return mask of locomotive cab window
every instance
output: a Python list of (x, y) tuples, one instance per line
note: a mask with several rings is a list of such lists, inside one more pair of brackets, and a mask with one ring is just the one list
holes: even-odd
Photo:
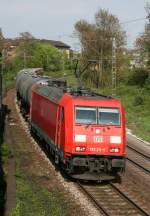
[(119, 109), (111, 108), (99, 108), (98, 111), (98, 122), (99, 124), (108, 125), (120, 125), (120, 116)]
[(88, 107), (76, 106), (75, 109), (75, 117), (76, 115), (75, 119), (76, 118), (75, 120), (77, 124), (96, 124), (97, 122), (96, 108), (94, 107)]

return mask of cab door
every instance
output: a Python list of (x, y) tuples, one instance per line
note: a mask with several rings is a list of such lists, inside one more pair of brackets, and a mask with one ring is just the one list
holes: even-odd
[(59, 105), (57, 112), (56, 131), (56, 137), (55, 142), (58, 148), (61, 149), (62, 149), (64, 141), (64, 108), (60, 106)]

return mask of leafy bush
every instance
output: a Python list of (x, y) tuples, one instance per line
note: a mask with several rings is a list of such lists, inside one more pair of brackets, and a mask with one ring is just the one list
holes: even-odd
[(138, 96), (135, 97), (133, 104), (135, 106), (143, 105), (144, 104), (144, 100), (143, 97), (138, 95)]
[[(62, 67), (62, 55), (59, 50), (49, 44), (43, 44), (38, 42), (28, 43), (26, 42), (25, 44), (21, 45), (20, 46), (16, 57), (13, 62), (14, 66), (14, 68), (17, 67), (22, 68), (23, 66), (28, 67), (40, 67), (42, 68), (46, 71), (57, 71), (61, 69)], [(22, 57), (25, 55), (26, 56), (26, 60)]]
[(55, 76), (57, 76), (57, 72), (59, 74), (67, 69), (71, 69), (72, 65), (71, 64), (67, 58), (64, 53), (61, 52), (56, 48), (47, 43), (38, 42), (33, 40), (28, 40), (20, 43), (19, 47), (16, 50), (15, 55), (10, 58), (5, 68), (5, 72), (4, 74), (6, 83), (6, 87), (9, 88), (13, 87), (14, 85), (15, 78), (18, 71), (24, 68), (35, 68), (33, 67), (43, 68), (44, 70), (47, 74), (51, 73), (55, 73)]
[(144, 87), (144, 89), (148, 92), (150, 92), (150, 75), (146, 80)]
[(147, 70), (143, 68), (136, 68), (133, 72), (132, 70), (130, 75), (129, 75), (127, 83), (130, 85), (137, 85), (141, 87), (143, 87), (145, 85), (146, 81), (148, 78), (149, 74)]

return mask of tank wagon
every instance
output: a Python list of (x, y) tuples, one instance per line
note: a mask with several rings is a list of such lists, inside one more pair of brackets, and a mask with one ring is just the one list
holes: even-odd
[[(55, 155), (55, 163), (58, 164), (71, 176), (78, 179), (91, 180), (110, 180), (115, 178), (118, 172), (123, 171), (125, 167), (126, 142), (125, 133), (125, 114), (124, 109), (120, 101), (111, 97), (100, 95), (84, 89), (80, 89), (74, 90), (67, 88), (65, 81), (49, 79), (45, 79), (42, 77), (34, 77), (26, 71), (22, 71), (17, 78), (17, 94), (18, 98), (21, 102), (21, 106), (25, 107), (26, 113), (30, 111), (30, 121), (31, 131), (36, 134), (39, 138), (44, 140), (47, 149), (49, 153)], [(20, 82), (23, 82), (23, 84), (18, 87)], [(22, 79), (26, 79), (25, 83)]]
[(20, 107), (23, 114), (24, 115), (28, 114), (30, 109), (31, 93), (31, 88), (34, 83), (40, 84), (40, 83), (44, 85), (44, 84), (47, 85), (47, 81), (50, 79), (46, 77), (43, 77), (39, 76), (43, 73), (41, 68), (31, 68), (29, 69), (24, 69), (20, 71), (17, 75), (16, 80), (16, 86), (17, 98), (19, 102), (20, 100)]

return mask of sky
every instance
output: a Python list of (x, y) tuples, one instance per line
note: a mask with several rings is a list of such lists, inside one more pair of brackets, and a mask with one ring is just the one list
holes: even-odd
[[(96, 12), (100, 9), (107, 9), (111, 13), (117, 16), (121, 23), (132, 20), (140, 18), (145, 18), (147, 15), (145, 9), (146, 2), (150, 2), (150, 0), (0, 0), (0, 26), (2, 30), (5, 37), (12, 38), (18, 37), (20, 32), (24, 32), (29, 31), (34, 37), (42, 39), (59, 40), (68, 44), (74, 49), (78, 49), (78, 42), (72, 36), (74, 29), (74, 24), (81, 19), (84, 19), (91, 23), (94, 22), (94, 16)], [(144, 31), (144, 26), (147, 20), (142, 20), (137, 22), (122, 24), (122, 28), (126, 31), (127, 37), (128, 47), (132, 47), (137, 36)]]

